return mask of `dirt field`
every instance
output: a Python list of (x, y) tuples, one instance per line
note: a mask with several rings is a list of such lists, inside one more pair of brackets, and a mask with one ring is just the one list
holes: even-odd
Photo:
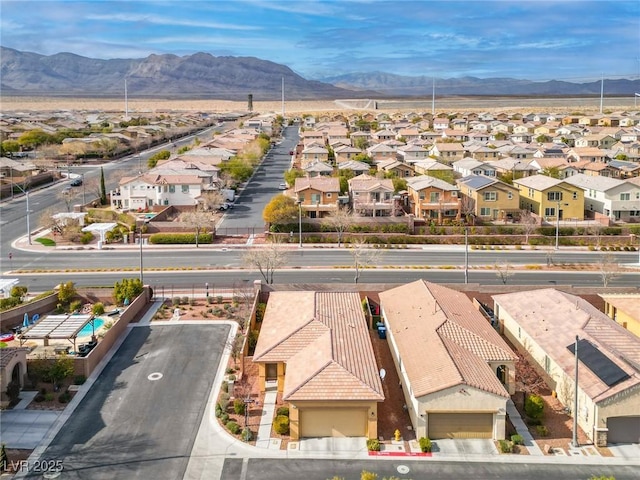
[[(600, 98), (509, 98), (487, 97), (453, 97), (449, 98), (436, 99), (436, 113), (450, 113), (462, 110), (471, 112), (490, 111), (529, 113), (528, 112), (579, 112), (591, 114), (599, 112)], [(124, 111), (124, 98), (101, 99), (81, 98), (26, 97), (4, 96), (2, 100), (4, 112), (19, 111), (96, 110), (110, 112)], [(247, 111), (247, 102), (217, 100), (161, 99), (141, 99), (129, 98), (128, 105), (130, 114), (137, 112), (162, 112), (175, 111), (191, 112), (198, 111), (216, 112)], [(285, 114), (308, 113), (366, 111), (358, 109), (345, 109), (348, 99), (338, 102), (331, 100), (305, 101), (290, 100), (285, 102), (284, 107)], [(422, 99), (382, 100), (378, 101), (379, 110), (366, 110), (391, 112), (404, 111), (431, 112), (432, 105), (431, 99)], [(604, 98), (603, 111), (639, 110), (634, 105), (633, 98)], [(263, 102), (254, 100), (253, 105), (255, 113), (282, 113), (283, 108), (282, 102), (275, 101)], [(398, 109), (393, 105), (403, 105)], [(355, 104), (364, 104), (360, 100)]]

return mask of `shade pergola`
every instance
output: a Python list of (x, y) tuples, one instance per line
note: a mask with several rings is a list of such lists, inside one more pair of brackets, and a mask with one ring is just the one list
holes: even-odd
[(84, 232), (99, 233), (100, 237), (100, 245), (105, 244), (105, 236), (106, 232), (110, 231), (117, 227), (118, 223), (94, 223), (82, 228), (83, 233)]
[(50, 315), (42, 319), (37, 323), (30, 327), (20, 335), (20, 340), (21, 346), (27, 340), (43, 340), (45, 346), (48, 346), (50, 339), (59, 339), (72, 341), (74, 346), (74, 350), (76, 350), (76, 339), (79, 332), (94, 318), (93, 315), (73, 314), (71, 315)]

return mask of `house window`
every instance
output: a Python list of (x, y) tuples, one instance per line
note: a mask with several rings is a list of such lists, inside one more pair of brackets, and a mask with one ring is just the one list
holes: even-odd
[(509, 200), (513, 199), (513, 193), (511, 192), (509, 192), (508, 191), (507, 196)]
[(549, 207), (545, 208), (545, 216), (548, 217), (554, 217), (556, 214), (556, 209), (552, 207)]
[(169, 193), (175, 193), (175, 185), (169, 185)]
[(169, 203), (168, 199), (164, 199), (163, 205), (164, 203), (165, 207), (167, 205), (169, 205)]
[(480, 212), (480, 216), (490, 216), (491, 212), (491, 209), (488, 207), (481, 207)]
[(534, 190), (530, 188), (528, 190), (528, 195), (529, 197), (533, 197), (534, 195)]
[(457, 199), (458, 195), (458, 192), (456, 191), (452, 191), (451, 193), (451, 197), (456, 197)]
[(576, 191), (574, 191), (572, 195), (572, 199), (575, 200), (579, 199), (578, 198), (578, 192)]
[(315, 204), (319, 204), (321, 201), (321, 195), (319, 194), (311, 194), (311, 203)]
[(420, 192), (419, 194), (419, 198), (420, 200), (424, 200), (425, 198), (425, 194), (424, 192)]
[(327, 194), (326, 192), (326, 197), (329, 198), (331, 198), (332, 195), (329, 191)]
[(430, 195), (430, 201), (431, 203), (435, 203), (439, 201), (440, 195), (440, 193), (438, 192), (431, 192)]
[(182, 193), (188, 193), (189, 191), (189, 185), (182, 185), (181, 188)]
[(496, 201), (497, 199), (497, 192), (493, 191), (489, 192), (484, 192), (484, 200), (487, 201)]
[(544, 361), (544, 368), (546, 373), (550, 373), (551, 367), (551, 363), (550, 358), (546, 355), (545, 354)]
[(621, 201), (630, 200), (630, 193), (621, 193), (620, 195), (620, 199)]
[(562, 201), (563, 197), (562, 192), (558, 192), (552, 191), (553, 192), (548, 192), (547, 195), (549, 201)]

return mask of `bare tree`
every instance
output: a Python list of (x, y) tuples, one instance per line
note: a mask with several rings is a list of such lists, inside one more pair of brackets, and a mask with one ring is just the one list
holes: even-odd
[(58, 196), (64, 203), (66, 207), (67, 212), (70, 212), (75, 198), (76, 197), (76, 193), (74, 189), (66, 189), (61, 191), (58, 195)]
[(243, 263), (248, 266), (257, 268), (260, 273), (267, 284), (272, 284), (275, 270), (282, 266), (286, 259), (286, 253), (282, 245), (278, 242), (274, 242), (265, 247), (254, 248), (247, 251), (243, 256)]
[(355, 272), (354, 283), (358, 283), (361, 269), (365, 268), (370, 265), (377, 263), (381, 255), (381, 251), (372, 249), (367, 243), (361, 239), (351, 244), (350, 252), (353, 258)]
[(180, 216), (180, 221), (185, 223), (194, 228), (195, 234), (196, 248), (200, 247), (199, 246), (199, 237), (200, 231), (208, 225), (212, 224), (213, 219), (211, 214), (206, 212), (198, 211), (193, 211), (191, 212), (186, 212)]
[(511, 264), (507, 261), (502, 262), (498, 263), (497, 260), (494, 266), (495, 271), (496, 269), (496, 274), (503, 284), (507, 284), (508, 279), (514, 275)]
[(534, 232), (537, 226), (537, 221), (533, 214), (528, 210), (520, 210), (520, 218), (519, 222), (525, 236), (525, 243), (528, 244), (529, 240), (529, 236)]
[(204, 192), (201, 198), (200, 202), (202, 206), (203, 211), (216, 210), (220, 205), (224, 203), (225, 198), (222, 192), (218, 190), (210, 191)]
[(41, 216), (39, 220), (39, 226), (46, 230), (50, 230), (54, 234), (62, 234), (64, 229), (64, 224), (60, 219), (54, 218), (54, 214), (58, 213), (55, 207), (50, 207), (43, 211)]
[(603, 287), (608, 287), (611, 281), (619, 276), (620, 269), (620, 265), (616, 260), (613, 254), (607, 253), (602, 255), (598, 263), (598, 269), (603, 283)]
[(474, 217), (475, 213), (476, 203), (474, 199), (466, 195), (460, 195), (460, 213), (464, 218), (466, 223), (469, 224), (472, 222), (470, 220)]
[(339, 209), (334, 211), (328, 216), (326, 220), (329, 225), (335, 230), (338, 235), (338, 247), (341, 247), (342, 240), (344, 232), (348, 230), (355, 222), (356, 214), (345, 208), (346, 209)]

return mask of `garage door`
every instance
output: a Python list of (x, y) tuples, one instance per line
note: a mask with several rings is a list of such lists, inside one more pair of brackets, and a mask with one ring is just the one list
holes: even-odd
[(453, 413), (432, 413), (428, 415), (428, 435), (430, 439), (455, 438), (492, 438), (493, 428), (493, 415), (490, 413), (467, 413), (463, 414)]
[(359, 437), (366, 436), (367, 430), (367, 411), (362, 409), (301, 409), (300, 414), (300, 437)]
[(609, 417), (607, 420), (608, 436), (607, 434), (608, 443), (640, 443), (640, 416), (629, 416), (625, 417)]

